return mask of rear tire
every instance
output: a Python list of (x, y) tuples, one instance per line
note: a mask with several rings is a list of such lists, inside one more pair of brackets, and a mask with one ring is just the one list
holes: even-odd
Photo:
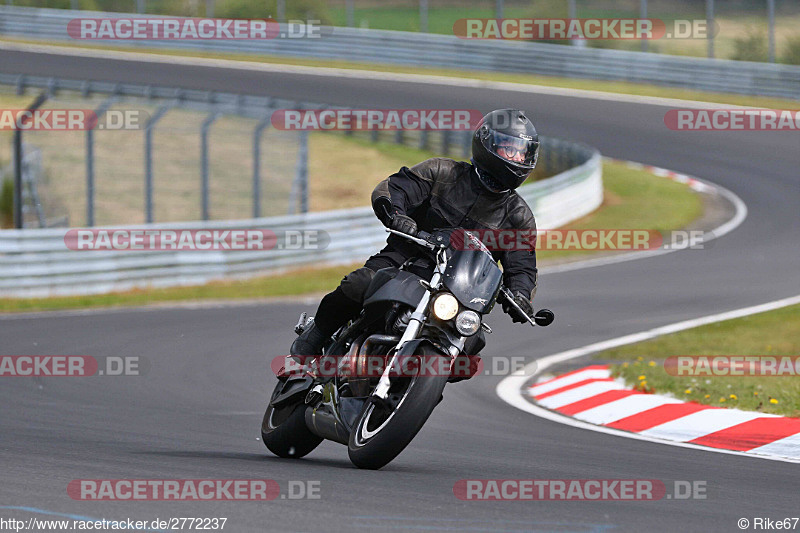
[[(305, 424), (305, 414), (307, 407), (302, 399), (299, 403), (292, 403), (275, 408), (270, 404), (267, 408), (262, 423), (262, 440), (267, 448), (277, 456), (285, 458), (299, 458), (303, 457), (312, 451), (324, 440), (312, 433)], [(280, 382), (276, 388), (281, 386)]]
[[(386, 465), (402, 452), (423, 426), (442, 397), (442, 392), (447, 382), (448, 376), (418, 376), (412, 377), (397, 406), (391, 413), (379, 404), (368, 402), (351, 433), (348, 448), (349, 458), (356, 467), (367, 469), (378, 469)], [(422, 344), (415, 351), (415, 355), (448, 357), (427, 344)]]

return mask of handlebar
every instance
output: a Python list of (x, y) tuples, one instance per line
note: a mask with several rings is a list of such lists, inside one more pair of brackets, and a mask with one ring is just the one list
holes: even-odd
[(427, 232), (421, 230), (417, 232), (417, 236), (410, 235), (390, 228), (386, 228), (387, 232), (400, 236), (433, 250), (444, 246), (446, 243), (436, 243), (433, 238), (433, 235)]
[[(521, 313), (532, 326), (539, 326), (544, 327), (550, 325), (554, 319), (554, 313), (548, 309), (541, 309), (532, 317), (525, 313), (514, 300), (513, 295), (509, 289), (502, 285), (500, 291), (500, 295), (506, 299), (515, 309)], [(420, 230), (415, 236), (386, 227), (386, 231), (412, 241), (420, 245), (433, 250), (446, 247), (447, 244), (440, 235), (436, 238), (430, 233)]]
[(513, 295), (509, 289), (502, 285), (501, 290), (501, 295), (517, 310), (523, 315), (532, 326), (537, 326), (545, 327), (551, 324), (555, 317), (553, 312), (548, 309), (541, 309), (532, 317), (525, 313), (514, 300)]

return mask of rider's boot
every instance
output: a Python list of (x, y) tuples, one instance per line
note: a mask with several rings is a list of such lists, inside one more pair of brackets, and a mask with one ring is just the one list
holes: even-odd
[(329, 337), (320, 331), (320, 330), (312, 320), (310, 325), (297, 337), (291, 346), (290, 353), (284, 366), (278, 373), (278, 379), (287, 379), (294, 372), (286, 369), (289, 367), (295, 369), (300, 368), (314, 356), (318, 356), (322, 354), (322, 350), (325, 343)]
[(297, 337), (291, 346), (290, 351), (290, 356), (316, 356), (321, 355), (324, 344), (328, 339), (328, 336), (323, 333), (318, 327), (314, 321)]

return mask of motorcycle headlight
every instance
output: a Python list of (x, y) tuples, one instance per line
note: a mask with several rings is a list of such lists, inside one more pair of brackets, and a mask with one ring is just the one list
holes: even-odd
[(459, 306), (457, 299), (452, 294), (446, 293), (440, 293), (435, 299), (433, 303), (433, 314), (439, 319), (445, 321), (450, 320), (456, 316), (458, 312)]
[(480, 329), (481, 323), (480, 315), (476, 312), (471, 310), (465, 310), (458, 314), (455, 323), (456, 328), (459, 333), (464, 336), (470, 336), (475, 334)]

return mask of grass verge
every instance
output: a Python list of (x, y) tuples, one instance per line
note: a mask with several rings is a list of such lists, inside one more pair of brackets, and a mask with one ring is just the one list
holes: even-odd
[(349, 266), (315, 267), (299, 268), (289, 273), (239, 280), (212, 282), (205, 285), (151, 289), (138, 289), (124, 292), (96, 295), (25, 299), (0, 298), (0, 312), (20, 312), (108, 307), (137, 306), (159, 303), (200, 300), (252, 299), (256, 298), (288, 296), (329, 291), (337, 286), (344, 274), (361, 265)]
[(667, 357), (681, 355), (794, 356), (800, 355), (800, 304), (781, 309), (707, 325), (636, 344), (616, 348), (595, 354), (594, 359), (617, 361), (612, 366), (612, 373), (642, 391), (670, 394), (680, 399), (709, 405), (800, 417), (800, 376), (716, 376), (678, 377), (670, 375), (665, 369), (664, 362)]
[[(667, 179), (655, 177), (643, 170), (629, 168), (623, 163), (606, 161), (603, 166), (604, 192), (604, 202), (600, 209), (567, 225), (563, 229), (585, 230), (592, 229), (629, 229), (663, 231), (683, 228), (702, 215), (703, 210), (702, 199), (685, 185)], [(536, 251), (539, 259), (573, 257), (594, 253), (586, 250), (555, 250), (545, 249)]]
[[(571, 89), (588, 90), (640, 96), (648, 96), (727, 104), (761, 108), (790, 109), (800, 109), (800, 102), (796, 100), (709, 92), (663, 87), (655, 85), (623, 82), (543, 76), (539, 75), (495, 73), (433, 67), (393, 65), (339, 60), (325, 60), (261, 55), (226, 53), (202, 52), (187, 50), (161, 50), (155, 49), (105, 46), (97, 47), (67, 43), (55, 43), (57, 46), (146, 53), (158, 55), (196, 57), (288, 65), (365, 70), (403, 74), (430, 75), (491, 81), (506, 82)], [(37, 41), (3, 37), (0, 41), (35, 44), (39, 45), (48, 44)]]
[[(290, 273), (249, 279), (211, 283), (203, 286), (140, 290), (102, 295), (32, 299), (0, 298), (0, 312), (17, 312), (102, 307), (143, 305), (160, 302), (207, 299), (263, 298), (316, 293), (332, 290), (346, 273), (357, 265), (320, 268), (302, 268)], [(604, 180), (606, 188), (606, 203), (594, 213), (569, 226), (582, 229), (638, 228), (643, 229), (677, 229), (685, 226), (701, 213), (701, 202), (688, 187), (653, 175), (641, 170), (630, 169), (620, 163), (606, 162), (604, 166)], [(573, 252), (543, 250), (538, 256), (543, 259), (579, 253)], [(359, 191), (360, 206), (367, 202), (369, 191)]]

